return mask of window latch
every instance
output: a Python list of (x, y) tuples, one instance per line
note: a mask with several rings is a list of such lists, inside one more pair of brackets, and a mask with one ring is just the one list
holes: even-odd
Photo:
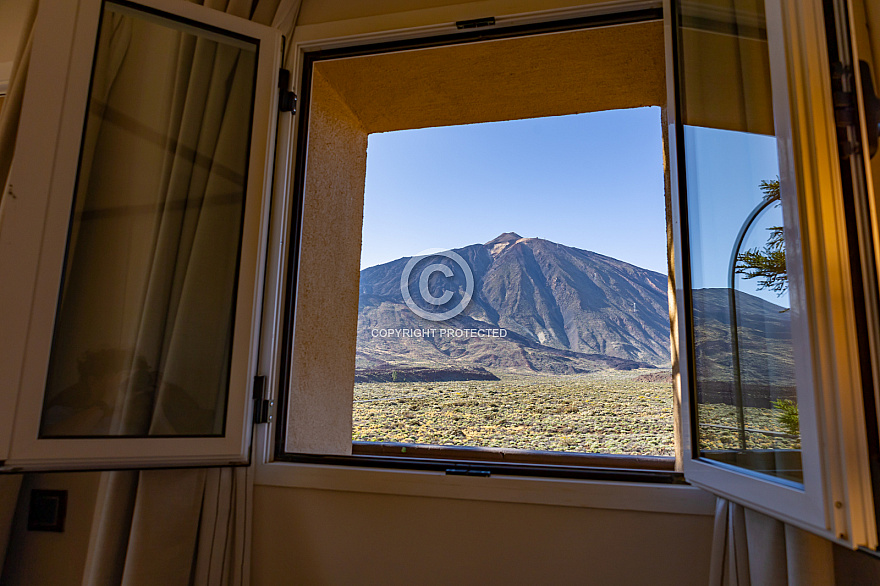
[(457, 28), (460, 30), (478, 28), (489, 26), (494, 26), (496, 23), (494, 17), (487, 17), (483, 18), (479, 18), (475, 19), (458, 21), (455, 23)]
[(444, 471), (446, 475), (472, 476), (491, 477), (491, 470), (478, 469), (467, 467), (457, 467), (455, 468), (449, 468)]
[(289, 112), (292, 114), (296, 114), (296, 107), (297, 97), (294, 91), (289, 90), (290, 84), (290, 71), (282, 68), (279, 72), (279, 79), (278, 83), (279, 91), (279, 112)]
[(253, 420), (254, 424), (270, 423), (273, 419), (274, 411), (274, 401), (263, 398), (266, 384), (266, 376), (255, 376), (253, 386), (254, 412)]

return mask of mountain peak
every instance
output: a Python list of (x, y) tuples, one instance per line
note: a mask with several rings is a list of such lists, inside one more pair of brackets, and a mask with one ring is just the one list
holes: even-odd
[(510, 246), (523, 238), (514, 232), (508, 232), (500, 235), (494, 239), (486, 243), (484, 246), (489, 249), (490, 254), (495, 258), (496, 257)]
[(513, 242), (522, 238), (522, 237), (514, 232), (508, 232), (502, 234), (490, 241), (484, 244), (488, 247), (492, 248), (491, 247), (497, 244), (506, 243), (504, 244)]
[[(588, 371), (598, 369), (590, 355), (601, 355), (648, 364), (669, 364), (669, 325), (666, 275), (636, 269), (628, 263), (537, 238), (524, 238), (510, 231), (483, 245), (474, 244), (458, 249), (473, 274), (473, 292), (468, 307), (445, 328), (504, 328), (510, 332), (507, 342), (473, 339), (462, 344), (445, 338), (406, 338), (396, 342), (371, 336), (371, 328), (417, 328), (426, 323), (406, 305), (401, 288), (400, 260), (363, 272), (360, 280), (358, 367), (381, 364), (405, 364), (408, 360), (426, 364), (457, 364), (540, 372), (571, 372), (568, 367)], [(466, 285), (459, 279), (442, 282), (443, 287), (463, 297)]]

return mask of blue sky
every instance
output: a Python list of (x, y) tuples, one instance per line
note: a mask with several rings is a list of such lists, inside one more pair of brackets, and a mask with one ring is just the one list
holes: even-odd
[[(684, 127), (690, 225), (692, 282), (695, 288), (727, 287), (731, 252), (742, 224), (764, 197), (759, 187), (762, 180), (773, 180), (779, 176), (776, 137), (739, 132), (697, 127)], [(774, 225), (782, 225), (782, 209), (777, 206), (771, 206), (758, 216), (749, 230), (740, 251), (764, 247), (768, 236), (767, 228)], [(737, 288), (787, 308), (790, 302), (787, 292), (780, 296), (770, 290), (757, 290), (757, 279), (747, 280), (738, 277)]]
[[(489, 241), (504, 232), (515, 232), (524, 237), (537, 237), (607, 255), (658, 272), (666, 273), (666, 233), (660, 108), (653, 107), (566, 116), (372, 134), (368, 146), (362, 257), (362, 269), (431, 249), (450, 249)], [(761, 199), (760, 182), (778, 177), (775, 137), (689, 126), (685, 131), (691, 222), (693, 286), (697, 287), (726, 287), (731, 248), (744, 219)], [(741, 249), (764, 246), (768, 226), (781, 224), (781, 210), (772, 207), (756, 221)], [(739, 278), (738, 288), (785, 307), (789, 297), (756, 289), (757, 282)]]
[(537, 237), (604, 254), (659, 272), (666, 273), (666, 236), (660, 108), (654, 107), (535, 119), (371, 134), (368, 146), (362, 261), (362, 269), (433, 248), (449, 249), (489, 241), (504, 232), (515, 232), (524, 237)]

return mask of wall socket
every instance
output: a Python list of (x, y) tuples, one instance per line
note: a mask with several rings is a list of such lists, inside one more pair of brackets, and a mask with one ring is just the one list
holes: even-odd
[(67, 490), (60, 490), (32, 489), (30, 494), (27, 528), (30, 531), (64, 532), (67, 504)]

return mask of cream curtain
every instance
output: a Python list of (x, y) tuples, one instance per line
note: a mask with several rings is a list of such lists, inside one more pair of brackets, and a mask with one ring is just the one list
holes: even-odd
[(249, 580), (250, 507), (251, 473), (250, 468), (223, 468), (219, 469), (198, 469), (110, 472), (102, 475), (83, 581), (83, 585), (123, 585), (128, 586), (162, 584), (227, 585), (247, 584)]
[(252, 469), (229, 468), (109, 472), (102, 474), (83, 579), (83, 585), (121, 585), (130, 586), (159, 584), (240, 585), (249, 583), (250, 514), (252, 483)]
[(716, 508), (710, 571), (710, 586), (833, 586), (835, 582), (834, 562), (831, 542), (792, 526), (719, 497)]

